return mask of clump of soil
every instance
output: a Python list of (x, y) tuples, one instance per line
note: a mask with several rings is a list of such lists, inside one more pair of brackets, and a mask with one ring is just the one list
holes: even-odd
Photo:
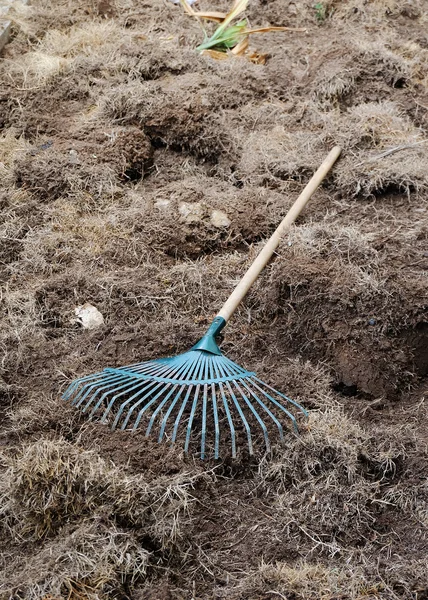
[[(274, 33), (251, 42), (270, 56), (264, 67), (238, 59), (218, 61), (194, 52), (201, 39), (200, 25), (171, 2), (150, 4), (126, 0), (34, 2), (13, 8), (13, 37), (2, 53), (0, 102), (0, 284), (1, 530), (5, 542), (0, 564), (1, 598), (74, 600), (111, 599), (251, 598), (420, 600), (427, 595), (426, 564), (428, 515), (426, 469), (428, 311), (426, 297), (428, 210), (427, 194), (428, 44), (423, 2), (345, 0), (341, 2), (249, 2), (250, 24), (306, 27), (307, 33)], [(226, 454), (204, 462), (141, 432), (115, 431), (91, 421), (59, 397), (71, 380), (103, 369), (183, 352), (193, 346), (330, 148), (337, 143), (343, 147), (342, 156), (224, 332), (223, 352), (310, 411), (297, 436), (287, 429), (285, 443), (264, 452), (261, 431), (255, 433), (255, 456), (241, 447), (234, 461)], [(104, 315), (104, 325), (89, 331), (76, 324), (74, 309), (88, 301)], [(226, 10), (225, 2), (214, 2), (203, 10)]]

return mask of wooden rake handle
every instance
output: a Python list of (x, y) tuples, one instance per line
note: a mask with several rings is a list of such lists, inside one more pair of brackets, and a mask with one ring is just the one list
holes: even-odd
[(334, 164), (338, 158), (341, 152), (341, 148), (336, 145), (330, 152), (308, 183), (300, 195), (294, 203), (280, 224), (272, 235), (242, 278), (220, 311), (217, 316), (222, 318), (227, 322), (233, 314), (261, 272), (267, 264), (278, 246), (284, 234), (288, 231)]

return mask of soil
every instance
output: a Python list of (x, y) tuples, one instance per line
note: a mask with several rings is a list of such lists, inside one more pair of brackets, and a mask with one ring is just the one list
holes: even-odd
[[(236, 56), (220, 62), (194, 51), (203, 36), (199, 24), (173, 2), (134, 0), (33, 0), (30, 6), (14, 5), (12, 38), (2, 53), (0, 68), (0, 303), (1, 524), (4, 547), (0, 564), (0, 598), (69, 600), (124, 598), (135, 600), (191, 599), (268, 600), (428, 599), (427, 556), (428, 499), (427, 476), (428, 309), (427, 292), (428, 244), (428, 24), (424, 0), (250, 1), (247, 15), (252, 26), (306, 27), (306, 32), (276, 32), (252, 37), (251, 47), (269, 56), (264, 66)], [(288, 429), (285, 442), (266, 452), (258, 435), (253, 457), (243, 446), (233, 460), (226, 448), (220, 460), (204, 460), (138, 432), (114, 431), (86, 417), (59, 397), (73, 379), (111, 367), (185, 352), (199, 339), (246, 268), (332, 146), (343, 146), (342, 157), (316, 194), (224, 332), (221, 351), (303, 405), (311, 413), (297, 437)], [(76, 323), (75, 308), (89, 302), (103, 314), (104, 324), (91, 331)], [(227, 2), (203, 0), (203, 10), (227, 10)]]

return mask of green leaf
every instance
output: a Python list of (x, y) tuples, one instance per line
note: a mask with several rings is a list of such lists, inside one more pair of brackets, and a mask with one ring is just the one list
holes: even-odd
[(211, 48), (216, 48), (221, 49), (222, 47), (227, 48), (232, 48), (239, 42), (243, 35), (245, 35), (245, 30), (247, 25), (247, 21), (245, 20), (237, 24), (226, 29), (221, 36), (213, 36), (197, 47), (198, 51)]
[(231, 10), (227, 15), (225, 19), (221, 24), (215, 31), (213, 35), (210, 39), (215, 39), (221, 36), (228, 26), (232, 20), (244, 11), (247, 7), (249, 0), (236, 0)]

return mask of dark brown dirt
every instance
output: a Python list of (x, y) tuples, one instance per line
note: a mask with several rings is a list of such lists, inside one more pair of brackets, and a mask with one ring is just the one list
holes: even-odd
[[(307, 33), (273, 33), (253, 39), (252, 46), (270, 55), (264, 66), (237, 59), (215, 61), (194, 51), (202, 36), (198, 24), (170, 2), (34, 0), (29, 7), (16, 7), (12, 41), (4, 48), (0, 70), (0, 304), (1, 526), (4, 543), (0, 565), (0, 597), (9, 600), (166, 599), (291, 600), (422, 600), (428, 597), (426, 568), (428, 513), (427, 469), (428, 311), (427, 295), (428, 241), (428, 40), (424, 1), (349, 0), (321, 2), (249, 1), (250, 24), (307, 27)], [(344, 153), (223, 334), (223, 352), (305, 406), (311, 413), (298, 438), (288, 431), (285, 444), (266, 455), (260, 443), (252, 457), (242, 448), (237, 458), (205, 461), (143, 435), (114, 431), (87, 419), (59, 398), (70, 380), (105, 368), (184, 352), (199, 338), (259, 249), (334, 143), (342, 145)], [(91, 331), (76, 324), (74, 309), (88, 301), (103, 313), (105, 324)], [(216, 1), (201, 8), (223, 11), (228, 3)]]

